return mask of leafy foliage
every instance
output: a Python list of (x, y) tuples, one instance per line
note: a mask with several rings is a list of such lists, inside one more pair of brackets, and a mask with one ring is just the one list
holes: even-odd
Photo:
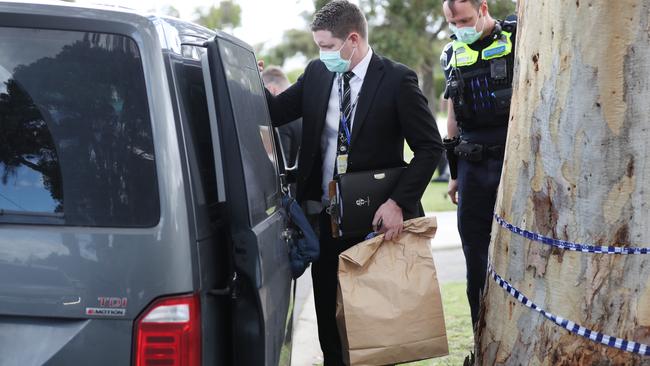
[(227, 30), (236, 28), (241, 25), (241, 7), (232, 0), (222, 0), (217, 7), (213, 5), (207, 8), (198, 8), (196, 11), (196, 17), (195, 22), (211, 29)]

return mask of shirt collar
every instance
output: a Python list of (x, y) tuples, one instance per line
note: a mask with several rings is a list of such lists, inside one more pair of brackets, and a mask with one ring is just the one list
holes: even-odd
[(368, 52), (364, 58), (351, 70), (354, 74), (355, 76), (359, 78), (363, 81), (366, 75), (373, 53), (372, 48), (369, 48)]

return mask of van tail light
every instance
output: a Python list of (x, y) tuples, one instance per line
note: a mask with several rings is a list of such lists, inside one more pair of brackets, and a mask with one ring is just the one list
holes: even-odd
[(135, 366), (201, 366), (201, 336), (200, 303), (199, 294), (192, 295), (158, 299), (136, 320), (135, 335)]

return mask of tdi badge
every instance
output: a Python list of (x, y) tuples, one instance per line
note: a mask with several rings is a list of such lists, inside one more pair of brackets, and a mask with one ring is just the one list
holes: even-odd
[(502, 80), (507, 78), (507, 62), (505, 58), (498, 58), (490, 61), (490, 66), (491, 78), (495, 80)]

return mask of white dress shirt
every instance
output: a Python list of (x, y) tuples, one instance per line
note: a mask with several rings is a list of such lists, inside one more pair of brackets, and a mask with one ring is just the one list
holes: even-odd
[[(322, 174), (322, 179), (323, 199), (328, 200), (329, 183), (333, 178), (336, 155), (337, 143), (340, 120), (340, 99), (338, 86), (339, 76), (334, 78), (331, 88), (331, 92), (326, 117), (326, 121), (321, 138)], [(367, 54), (351, 71), (355, 74), (350, 80), (350, 102), (354, 104), (362, 87), (373, 52), (370, 48)], [(352, 131), (352, 125), (356, 112), (356, 107), (352, 111), (350, 131)]]

